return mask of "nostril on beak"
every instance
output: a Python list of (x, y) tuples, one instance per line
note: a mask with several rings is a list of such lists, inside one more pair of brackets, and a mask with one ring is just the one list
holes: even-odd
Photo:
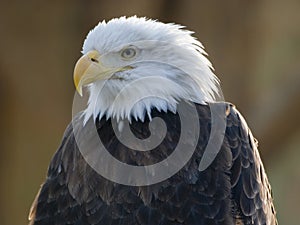
[(98, 60), (94, 58), (90, 58), (92, 62), (94, 62), (98, 63), (99, 61)]

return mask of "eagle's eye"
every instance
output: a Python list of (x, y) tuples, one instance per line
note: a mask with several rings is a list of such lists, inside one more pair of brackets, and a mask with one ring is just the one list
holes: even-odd
[(123, 49), (121, 53), (121, 56), (125, 59), (129, 59), (133, 58), (136, 54), (136, 49), (133, 47), (130, 47)]

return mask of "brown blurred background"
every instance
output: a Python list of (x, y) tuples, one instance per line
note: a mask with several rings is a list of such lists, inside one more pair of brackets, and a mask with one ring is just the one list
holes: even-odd
[(174, 22), (182, 24), (195, 31), (195, 35), (205, 46), (211, 60), (221, 81), (226, 100), (234, 103), (245, 117), (254, 134), (260, 140), (260, 149), (273, 189), (279, 222), (285, 225), (299, 225), (300, 179), (300, 61), (300, 0), (294, 0), (231, 0), (223, 1), (161, 0), (99, 1), (91, 0), (40, 1), (28, 0), (24, 2), (11, 0), (0, 2), (0, 103), (1, 107), (0, 116), (2, 123), (0, 147), (0, 176), (1, 180), (0, 191), (0, 225), (26, 224), (29, 208), (40, 185), (44, 180), (49, 161), (59, 145), (65, 128), (70, 121), (74, 88), (72, 78), (73, 67), (80, 54), (82, 43), (88, 31), (100, 21), (123, 15), (135, 15), (155, 18), (165, 22)]

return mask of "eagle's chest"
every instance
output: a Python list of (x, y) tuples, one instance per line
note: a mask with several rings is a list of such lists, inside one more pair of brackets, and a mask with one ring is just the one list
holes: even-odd
[[(205, 118), (201, 121), (202, 129), (201, 134), (194, 153), (189, 161), (184, 164), (181, 169), (172, 176), (168, 177), (163, 181), (146, 186), (133, 186), (113, 183), (101, 178), (104, 183), (100, 181), (101, 191), (99, 200), (106, 208), (106, 215), (112, 219), (123, 218), (121, 224), (128, 222), (128, 224), (220, 224), (231, 224), (232, 220), (229, 216), (231, 212), (230, 187), (230, 183), (227, 172), (221, 168), (219, 161), (224, 153), (221, 152), (219, 157), (215, 161), (212, 166), (202, 172), (197, 169), (207, 142), (209, 130), (209, 122)], [(125, 141), (131, 138), (125, 132), (129, 132), (141, 140), (149, 139), (150, 135), (156, 135), (157, 133), (151, 133), (151, 124), (149, 127), (149, 121), (143, 122), (139, 121), (135, 121), (130, 124), (122, 124), (121, 128), (111, 120), (107, 121), (99, 121), (98, 135), (111, 155), (120, 161), (132, 166), (143, 167), (159, 163), (174, 153), (176, 149), (177, 144), (180, 139), (180, 119), (177, 114), (167, 115), (162, 113), (157, 115), (166, 123), (167, 130), (165, 135), (158, 146), (150, 151), (146, 151), (148, 147), (146, 143), (141, 142), (133, 146), (127, 147), (132, 143), (123, 143), (119, 135), (125, 135)], [(132, 177), (124, 172), (121, 176)], [(145, 148), (145, 151), (140, 151), (136, 149)], [(189, 140), (185, 139), (187, 145), (189, 145)], [(151, 180), (151, 176), (147, 179)]]

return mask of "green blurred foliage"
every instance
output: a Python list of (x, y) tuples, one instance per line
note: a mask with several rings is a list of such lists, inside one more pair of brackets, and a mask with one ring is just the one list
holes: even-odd
[(59, 144), (65, 128), (71, 119), (71, 112), (74, 90), (72, 78), (73, 67), (80, 54), (82, 43), (88, 31), (100, 21), (123, 15), (132, 15), (145, 16), (163, 21), (180, 23), (195, 31), (195, 36), (205, 45), (210, 58), (222, 83), (223, 90), (226, 100), (234, 103), (245, 117), (254, 134), (260, 140), (260, 150), (268, 172), (273, 189), (280, 224), (298, 225), (297, 215), (299, 198), (300, 178), (299, 150), (300, 144), (299, 117), (300, 101), (300, 2), (296, 0), (272, 0), (259, 1), (235, 0), (221, 1), (215, 0), (207, 1), (153, 0), (105, 1), (101, 0), (81, 1), (39, 1), (29, 0), (25, 2), (17, 1), (1, 1), (0, 6), (0, 96), (2, 125), (0, 146), (1, 152), (0, 216), (2, 225), (26, 224), (29, 208), (40, 185), (44, 180), (48, 164)]

